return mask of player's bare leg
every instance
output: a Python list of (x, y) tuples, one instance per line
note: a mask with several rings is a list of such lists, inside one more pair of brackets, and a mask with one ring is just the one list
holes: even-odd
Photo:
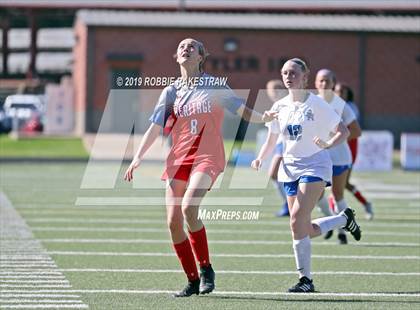
[[(320, 198), (317, 203), (317, 205), (319, 209), (324, 216), (330, 216), (334, 215), (334, 214), (331, 208), (330, 208), (328, 200), (325, 193), (325, 190), (322, 191)], [(333, 234), (333, 230), (329, 230), (331, 231), (326, 232), (324, 236), (324, 240), (325, 238), (326, 240), (331, 238)]]
[(276, 216), (281, 217), (285, 216), (289, 216), (289, 212), (287, 200), (282, 183), (278, 181), (278, 172), (279, 168), (282, 158), (282, 156), (275, 154), (272, 159), (270, 165), (268, 173), (278, 192), (281, 197), (286, 200), (277, 212), (276, 211)]
[[(334, 176), (333, 175), (332, 189), (332, 193), (334, 198), (335, 204), (335, 212), (338, 213), (346, 209), (347, 208), (347, 204), (345, 200), (344, 199), (344, 191), (347, 180), (347, 176), (349, 171), (348, 169), (338, 175)], [(338, 234), (338, 239), (340, 244), (346, 244), (348, 243), (346, 234), (345, 233), (344, 229), (340, 228), (339, 227)]]
[(346, 184), (346, 189), (351, 192), (354, 196), (363, 206), (365, 210), (365, 216), (367, 220), (372, 220), (374, 216), (373, 210), (372, 203), (366, 200), (366, 199), (358, 189), (354, 185), (349, 182), (352, 170), (350, 167)]
[(310, 234), (312, 233), (313, 227), (311, 221), (311, 213), (325, 186), (325, 182), (313, 182), (311, 183), (300, 183), (299, 186), (297, 196), (289, 200), (291, 205), (290, 214), (290, 224), (293, 240), (293, 246), (296, 264), (299, 275), (299, 282), (294, 286), (289, 289), (289, 292), (314, 292), (314, 287), (311, 275), (311, 247)]

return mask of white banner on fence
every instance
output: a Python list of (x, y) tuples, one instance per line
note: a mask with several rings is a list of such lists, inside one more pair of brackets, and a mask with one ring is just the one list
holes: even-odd
[(354, 165), (354, 170), (359, 171), (388, 171), (392, 170), (393, 141), (393, 136), (391, 132), (383, 130), (385, 131), (363, 131), (362, 136), (358, 140), (358, 153), (356, 161)]
[(73, 91), (72, 83), (70, 78), (64, 77), (61, 82), (61, 84), (48, 84), (46, 88), (46, 99), (47, 103), (46, 110), (45, 134), (70, 134), (74, 127), (74, 114)]
[(406, 169), (420, 170), (420, 133), (402, 133), (401, 138), (401, 166)]

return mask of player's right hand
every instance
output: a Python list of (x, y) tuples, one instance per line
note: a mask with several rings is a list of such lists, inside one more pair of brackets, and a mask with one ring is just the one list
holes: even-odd
[(267, 123), (273, 121), (271, 120), (277, 119), (278, 115), (278, 113), (277, 111), (273, 111), (269, 110), (271, 111), (265, 111), (262, 116), (262, 120)]
[(133, 178), (133, 172), (138, 166), (139, 168), (140, 163), (140, 159), (136, 158), (134, 158), (129, 167), (127, 169), (124, 175), (124, 180), (130, 182)]
[(262, 161), (260, 159), (256, 159), (251, 162), (251, 167), (256, 170), (260, 170), (258, 169), (261, 167)]

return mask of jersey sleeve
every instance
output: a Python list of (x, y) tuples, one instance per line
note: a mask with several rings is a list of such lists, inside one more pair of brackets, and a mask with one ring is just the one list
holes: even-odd
[(233, 114), (236, 114), (237, 111), (241, 105), (245, 105), (246, 104), (246, 100), (244, 98), (238, 97), (235, 93), (230, 87), (226, 85), (224, 87), (217, 91), (219, 95), (219, 101), (222, 107), (223, 107)]
[(265, 123), (265, 126), (268, 128), (269, 132), (269, 133), (276, 134), (280, 134), (280, 129), (279, 122), (277, 120), (273, 120), (273, 121)]
[(322, 101), (319, 105), (319, 112), (321, 124), (324, 124), (326, 127), (330, 132), (334, 132), (336, 127), (340, 123), (341, 119), (341, 115), (340, 117), (333, 108), (327, 103)]
[(347, 127), (350, 123), (351, 123), (356, 120), (356, 116), (354, 112), (352, 110), (348, 104), (347, 103), (344, 107), (342, 116), (343, 122)]
[(351, 108), (354, 113), (356, 117), (356, 120), (360, 121), (360, 112), (358, 106), (353, 102), (349, 101), (348, 103), (347, 101), (347, 105)]
[(173, 105), (176, 98), (176, 90), (173, 86), (165, 87), (159, 97), (158, 101), (150, 118), (149, 119), (151, 122), (163, 127), (165, 126), (167, 120), (171, 114), (173, 110)]

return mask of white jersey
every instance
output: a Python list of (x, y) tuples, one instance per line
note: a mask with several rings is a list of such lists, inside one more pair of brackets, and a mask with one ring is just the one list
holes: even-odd
[[(276, 149), (277, 153), (282, 155), (283, 153), (283, 136), (278, 133), (280, 133), (279, 126), (278, 122), (268, 122), (270, 123), (265, 123), (265, 126), (269, 129), (268, 134), (279, 134), (279, 135), (276, 142)], [(273, 111), (280, 112), (281, 100), (277, 100), (273, 105), (269, 111)], [(278, 151), (281, 149), (281, 152)]]
[[(337, 145), (328, 149), (333, 165), (335, 166), (352, 165), (352, 158), (351, 151), (347, 142), (347, 140)], [(352, 110), (346, 102), (338, 96), (334, 95), (333, 99), (329, 104), (341, 117), (343, 123), (347, 126), (351, 123), (356, 120), (356, 116)]]
[(313, 141), (315, 135), (326, 142), (330, 138), (330, 133), (334, 131), (340, 121), (339, 115), (333, 110), (331, 106), (322, 99), (311, 93), (310, 93), (306, 101), (302, 103), (295, 103), (291, 101), (290, 95), (276, 102), (279, 113), (278, 120), (273, 120), (270, 124), (270, 130), (274, 133), (279, 133), (282, 137), (284, 142), (283, 161), (279, 170), (278, 177), (279, 181), (288, 182), (297, 180), (300, 176), (307, 175), (320, 177), (326, 181), (331, 181), (332, 167), (330, 158), (327, 151), (318, 147)]
[(298, 104), (291, 102), (290, 95), (276, 102), (278, 107), (278, 120), (273, 120), (270, 124), (271, 132), (281, 134), (285, 145), (284, 156), (290, 156), (296, 158), (309, 157), (322, 150), (313, 142), (313, 138), (317, 136), (326, 142), (329, 138), (331, 132), (333, 132), (340, 121), (340, 117), (335, 112), (324, 100), (311, 93), (310, 93), (306, 101)]

